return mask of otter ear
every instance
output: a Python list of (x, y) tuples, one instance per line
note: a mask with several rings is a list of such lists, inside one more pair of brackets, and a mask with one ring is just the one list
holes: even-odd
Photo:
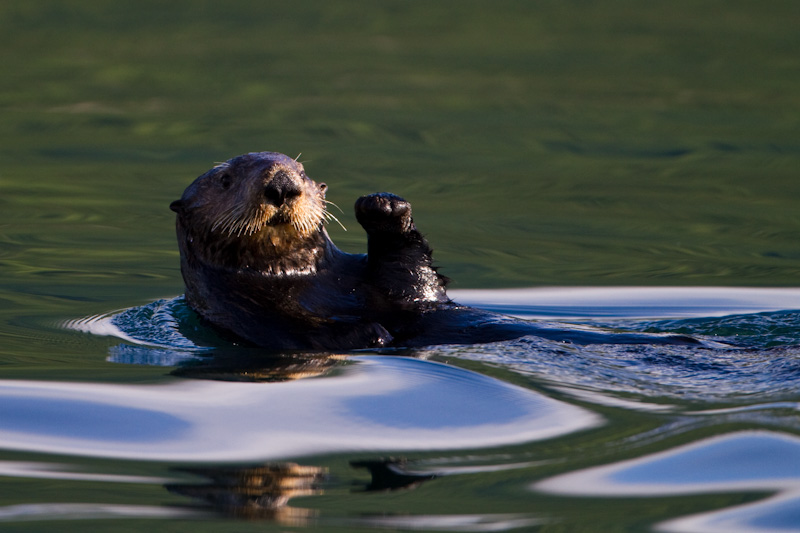
[(180, 200), (173, 201), (169, 206), (171, 210), (177, 213), (181, 213), (183, 210), (184, 206), (183, 201), (179, 199)]

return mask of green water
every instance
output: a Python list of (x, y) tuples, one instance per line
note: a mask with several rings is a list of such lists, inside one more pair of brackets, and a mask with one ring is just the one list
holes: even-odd
[[(459, 288), (625, 285), (796, 286), (800, 277), (797, 200), (800, 196), (800, 2), (697, 1), (385, 2), (65, 2), (30, 0), (0, 4), (0, 317), (0, 372), (3, 378), (144, 383), (167, 381), (164, 368), (108, 363), (109, 340), (61, 330), (61, 321), (138, 305), (183, 293), (170, 204), (193, 179), (215, 163), (248, 151), (272, 150), (300, 156), (311, 178), (326, 182), (347, 231), (332, 225), (330, 235), (345, 251), (364, 251), (366, 241), (351, 211), (355, 197), (368, 192), (389, 190), (411, 200), (417, 225), (427, 234), (442, 272)], [(573, 499), (524, 493), (521, 487), (560, 468), (447, 478), (431, 489), (354, 500), (347, 483), (333, 484), (310, 506), (329, 512), (444, 513), (469, 510), (478, 513), (534, 512), (551, 518), (546, 531), (642, 531), (659, 520), (748, 500), (752, 495), (709, 495), (620, 502), (613, 512), (604, 499)], [(4, 478), (0, 506), (35, 501), (92, 501), (181, 505), (185, 500), (154, 485), (126, 485), (112, 493), (103, 484)], [(493, 451), (538, 460), (576, 456), (575, 468), (593, 463), (592, 444), (651, 429), (663, 422), (644, 413), (600, 407), (612, 424), (598, 433), (566, 438), (539, 448)], [(195, 521), (91, 521), (93, 527), (135, 531), (200, 529)], [(271, 523), (224, 522), (218, 518), (208, 522), (208, 530), (286, 529)], [(142, 474), (167, 475), (165, 466), (142, 463), (112, 467)], [(476, 370), (536, 388), (537, 382), (475, 363)], [(348, 480), (347, 459), (326, 457), (314, 460)], [(50, 530), (53, 522), (18, 522), (15, 531)], [(86, 530), (87, 521), (62, 521), (58, 529)], [(107, 470), (102, 460), (84, 460), (87, 470)], [(7, 453), (6, 460), (27, 460), (31, 454)]]
[[(31, 233), (51, 235), (55, 243), (11, 248), (7, 278), (41, 269), (80, 270), (90, 277), (120, 273), (173, 278), (166, 286), (179, 291), (169, 227), (172, 216), (165, 208), (190, 180), (213, 163), (247, 151), (270, 150), (302, 155), (311, 176), (329, 183), (331, 199), (343, 208), (347, 235), (333, 229), (336, 241), (358, 250), (364, 241), (350, 211), (355, 197), (369, 191), (390, 190), (409, 198), (447, 273), (463, 287), (609, 284), (794, 285), (798, 277), (796, 197), (800, 156), (800, 7), (790, 1), (757, 6), (750, 2), (523, 2), (387, 3), (367, 8), (360, 3), (142, 3), (130, 4), (34, 2), (5, 4), (0, 15), (4, 71), (0, 86), (3, 223), (6, 240), (16, 244)], [(98, 255), (77, 267), (74, 250), (88, 248)], [(163, 295), (149, 280), (143, 286)]]

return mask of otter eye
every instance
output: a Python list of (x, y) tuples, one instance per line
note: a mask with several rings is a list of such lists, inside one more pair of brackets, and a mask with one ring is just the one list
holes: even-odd
[(220, 185), (223, 189), (228, 189), (231, 185), (231, 178), (229, 174), (225, 173), (219, 177), (219, 181)]

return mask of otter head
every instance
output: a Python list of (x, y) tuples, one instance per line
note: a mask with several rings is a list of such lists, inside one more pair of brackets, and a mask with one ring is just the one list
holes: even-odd
[[(307, 255), (327, 239), (322, 223), (331, 216), (327, 213), (325, 197), (326, 185), (316, 183), (307, 176), (301, 163), (282, 154), (271, 152), (260, 152), (242, 155), (216, 166), (196, 179), (184, 192), (181, 199), (171, 203), (170, 208), (178, 214), (178, 231), (182, 254), (196, 257), (210, 265), (231, 268), (253, 268), (266, 271), (296, 270), (296, 264), (308, 263), (312, 258)], [(280, 267), (288, 260), (289, 267)]]

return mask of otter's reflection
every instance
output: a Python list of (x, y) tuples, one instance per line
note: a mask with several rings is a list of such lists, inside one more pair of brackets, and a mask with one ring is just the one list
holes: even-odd
[[(201, 501), (205, 507), (230, 516), (293, 523), (307, 521), (316, 514), (289, 506), (293, 497), (319, 494), (320, 468), (276, 463), (244, 468), (228, 466), (249, 461), (288, 461), (301, 456), (322, 457), (340, 453), (374, 453), (487, 448), (550, 438), (602, 424), (600, 416), (532, 391), (479, 373), (428, 360), (427, 351), (382, 351), (378, 354), (278, 353), (235, 345), (209, 347), (202, 350), (172, 350), (148, 345), (122, 344), (113, 351), (110, 360), (120, 363), (172, 365), (171, 374), (181, 379), (157, 386), (105, 387), (81, 384), (78, 399), (93, 407), (97, 402), (115, 403), (122, 392), (129, 403), (142, 411), (142, 429), (155, 414), (168, 415), (183, 425), (178, 436), (151, 431), (145, 444), (99, 441), (86, 438), (87, 444), (114, 450), (118, 455), (212, 465), (190, 471), (208, 479), (207, 484), (169, 484), (168, 491)], [(520, 467), (507, 465), (426, 465), (404, 460), (365, 455), (349, 465), (370, 472), (369, 482), (352, 471), (338, 474), (337, 489), (356, 487), (355, 492), (368, 493), (411, 489), (442, 476)], [(75, 449), (74, 439), (54, 446), (52, 436), (47, 433), (48, 450), (69, 451)], [(59, 413), (46, 410), (52, 402), (38, 408), (52, 418)], [(67, 394), (77, 387), (64, 385)], [(27, 429), (23, 419), (17, 425)]]
[[(163, 486), (171, 493), (188, 497), (196, 501), (203, 507), (230, 517), (251, 520), (272, 520), (287, 525), (302, 526), (318, 515), (315, 510), (289, 506), (290, 500), (297, 497), (323, 494), (320, 485), (327, 477), (327, 469), (315, 466), (286, 462), (248, 466), (228, 466), (184, 467), (174, 469), (205, 478), (207, 483), (187, 484), (170, 483)], [(373, 478), (364, 488), (365, 492), (404, 490), (415, 488), (424, 482), (435, 479), (440, 475), (415, 473), (406, 470), (407, 460), (403, 458), (382, 458), (373, 460), (351, 461), (350, 465), (355, 468), (366, 468)]]
[[(211, 509), (229, 516), (253, 520), (273, 520), (288, 525), (303, 526), (317, 514), (312, 510), (288, 506), (291, 498), (321, 494), (320, 483), (328, 472), (322, 468), (286, 462), (244, 467), (179, 468), (179, 470), (207, 478), (211, 482), (203, 484), (169, 484), (164, 487), (170, 492), (198, 500)], [(240, 350), (215, 350), (212, 356), (186, 362), (170, 373), (183, 378), (241, 382), (282, 382), (325, 375), (346, 361), (347, 356), (336, 354), (310, 354), (306, 353), (271, 355)], [(363, 490), (367, 492), (412, 489), (424, 482), (438, 477), (431, 474), (419, 474), (405, 471), (407, 461), (403, 458), (381, 458), (373, 460), (352, 461), (350, 465), (355, 468), (365, 468), (371, 473), (371, 480)]]
[(355, 468), (365, 468), (371, 475), (371, 480), (367, 485), (364, 490), (368, 492), (389, 491), (404, 489), (414, 489), (426, 481), (436, 479), (439, 475), (431, 473), (417, 473), (407, 470), (408, 459), (391, 457), (372, 460), (351, 461), (350, 465)]
[(300, 526), (305, 525), (316, 515), (314, 510), (292, 507), (287, 504), (294, 497), (320, 494), (319, 484), (326, 475), (326, 469), (286, 462), (245, 467), (214, 467), (182, 468), (178, 470), (204, 477), (209, 482), (197, 484), (168, 484), (164, 486), (169, 492), (189, 497), (216, 511), (232, 517), (255, 520), (269, 519), (288, 525)]
[(306, 353), (286, 354), (265, 354), (256, 350), (225, 350), (217, 349), (209, 356), (184, 362), (171, 372), (172, 375), (192, 379), (205, 379), (236, 382), (282, 382), (325, 375), (335, 367), (345, 363), (347, 355)]

